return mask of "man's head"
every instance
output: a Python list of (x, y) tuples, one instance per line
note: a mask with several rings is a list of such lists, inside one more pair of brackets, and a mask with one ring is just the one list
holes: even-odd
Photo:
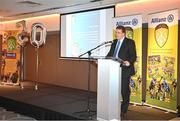
[(126, 33), (125, 27), (121, 26), (117, 26), (116, 29), (116, 38), (119, 39), (123, 39), (121, 38), (125, 37), (125, 33)]

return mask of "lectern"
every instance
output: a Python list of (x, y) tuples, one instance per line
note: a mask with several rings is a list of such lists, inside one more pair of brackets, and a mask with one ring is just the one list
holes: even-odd
[(98, 77), (97, 96), (97, 120), (120, 120), (120, 110), (121, 104), (120, 104), (121, 86), (121, 70), (120, 63), (111, 59), (98, 59)]

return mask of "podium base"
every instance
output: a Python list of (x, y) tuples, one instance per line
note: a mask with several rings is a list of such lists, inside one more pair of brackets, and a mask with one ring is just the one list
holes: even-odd
[(80, 117), (84, 119), (87, 119), (92, 120), (94, 115), (96, 115), (96, 111), (94, 111), (88, 108), (89, 109), (87, 109), (84, 111), (75, 112), (74, 114), (79, 116)]
[(108, 120), (100, 118), (97, 118), (97, 121), (121, 121), (116, 119)]

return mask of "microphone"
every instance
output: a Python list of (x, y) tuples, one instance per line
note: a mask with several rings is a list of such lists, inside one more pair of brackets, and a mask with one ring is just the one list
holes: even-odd
[(104, 43), (104, 44), (113, 43), (113, 41), (107, 41), (105, 42)]
[(101, 42), (100, 46), (105, 45), (111, 43), (113, 43), (113, 41), (106, 41), (102, 43)]

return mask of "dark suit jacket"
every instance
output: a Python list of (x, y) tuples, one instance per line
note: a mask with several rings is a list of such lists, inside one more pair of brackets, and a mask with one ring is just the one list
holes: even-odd
[[(129, 67), (123, 66), (122, 67), (122, 77), (129, 77), (135, 74), (134, 63), (135, 62), (137, 57), (136, 52), (135, 42), (132, 40), (125, 37), (121, 46), (118, 56), (119, 58), (125, 61), (129, 61), (130, 62), (130, 66)], [(117, 40), (118, 39), (114, 39), (112, 44), (109, 53), (108, 51), (107, 57), (113, 57), (114, 51), (116, 46)]]

